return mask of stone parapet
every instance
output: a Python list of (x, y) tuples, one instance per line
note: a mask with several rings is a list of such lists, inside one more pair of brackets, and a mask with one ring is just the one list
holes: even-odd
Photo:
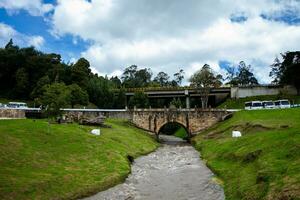
[(26, 118), (25, 115), (25, 111), (20, 109), (10, 109), (2, 108), (4, 109), (0, 109), (0, 119), (3, 118), (1, 119), (5, 118), (4, 119), (8, 118), (9, 119), (22, 118)]

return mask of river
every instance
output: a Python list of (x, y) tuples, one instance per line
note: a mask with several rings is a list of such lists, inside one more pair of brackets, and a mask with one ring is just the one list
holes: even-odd
[(131, 174), (128, 177), (125, 182), (116, 186), (87, 198), (84, 200), (131, 200), (135, 199), (152, 200), (221, 200), (225, 199), (223, 189), (212, 180), (213, 174), (206, 166), (199, 156), (199, 152), (195, 150), (192, 146), (172, 136), (161, 136), (161, 138), (165, 143), (154, 152), (138, 158), (133, 162)]

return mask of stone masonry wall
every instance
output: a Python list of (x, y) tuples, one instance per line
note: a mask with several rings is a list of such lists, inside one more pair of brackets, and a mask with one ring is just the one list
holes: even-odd
[(152, 132), (158, 133), (162, 126), (169, 122), (176, 122), (180, 124), (186, 128), (191, 134), (195, 134), (201, 131), (210, 127), (223, 119), (228, 113), (225, 111), (217, 111), (202, 110), (198, 111), (166, 111), (168, 112), (160, 111), (155, 112), (151, 111), (134, 111), (132, 117), (132, 122), (137, 126), (143, 129), (148, 130)]
[(14, 109), (0, 109), (0, 118), (25, 118), (25, 112), (24, 110)]

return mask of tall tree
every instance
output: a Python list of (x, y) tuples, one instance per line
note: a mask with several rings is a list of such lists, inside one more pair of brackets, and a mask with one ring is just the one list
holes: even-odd
[(81, 88), (86, 89), (87, 89), (88, 82), (91, 74), (91, 71), (89, 62), (84, 58), (81, 58), (72, 66), (71, 73), (72, 82), (75, 83), (81, 87)]
[(109, 80), (104, 78), (105, 77), (99, 77), (94, 75), (90, 80), (89, 80), (87, 89), (90, 101), (100, 108), (112, 108), (114, 103), (113, 101), (114, 97), (114, 92), (110, 89), (112, 89), (112, 84)]
[(245, 85), (257, 85), (258, 83), (258, 82), (253, 73), (252, 74), (252, 70), (251, 65), (246, 65), (244, 61), (242, 61), (239, 63), (237, 77), (238, 85), (244, 86)]
[(300, 95), (300, 51), (296, 51), (294, 52), (286, 52), (285, 54), (281, 54), (281, 55), (283, 59), (282, 63), (278, 58), (276, 58), (274, 64), (270, 66), (272, 69), (270, 73), (270, 76), (274, 78), (273, 82), (281, 84), (289, 84), (295, 86), (297, 90), (298, 95)]
[(87, 92), (80, 87), (76, 84), (71, 84), (73, 85), (69, 85), (68, 88), (70, 91), (70, 103), (73, 109), (76, 104), (83, 105), (87, 105), (89, 100)]
[(115, 88), (120, 88), (122, 83), (121, 84), (121, 80), (117, 77), (119, 76), (112, 76), (110, 79), (110, 80), (113, 84)]
[(132, 66), (128, 67), (125, 69), (121, 78), (123, 82), (123, 86), (130, 88), (145, 87), (149, 85), (151, 81), (152, 74), (151, 70), (146, 68), (138, 70), (137, 66), (135, 65), (130, 65)]
[(29, 92), (30, 92), (28, 87), (29, 85), (29, 77), (27, 72), (25, 68), (19, 68), (16, 73), (16, 78), (15, 95), (22, 98), (26, 97)]
[(191, 85), (197, 89), (200, 94), (201, 98), (202, 109), (203, 108), (207, 108), (209, 94), (210, 92), (210, 88), (213, 87), (218, 87), (222, 84), (221, 79), (222, 81), (222, 76), (220, 75), (216, 75), (215, 73), (208, 64), (205, 64), (201, 69), (197, 71), (192, 75), (190, 79)]
[(174, 80), (177, 84), (179, 87), (181, 85), (182, 81), (184, 78), (184, 70), (182, 69), (180, 69), (179, 72), (175, 73), (174, 76)]
[(169, 78), (170, 78), (168, 74), (164, 72), (161, 71), (161, 73), (160, 71), (154, 79), (154, 83), (155, 82), (159, 83), (161, 87), (164, 87), (169, 85)]
[(226, 68), (227, 73), (226, 74), (226, 80), (228, 80), (227, 84), (229, 84), (234, 86), (238, 86), (257, 85), (258, 83), (258, 82), (254, 75), (252, 71), (251, 65), (246, 65), (244, 61), (241, 61), (237, 67), (235, 66), (230, 66)]

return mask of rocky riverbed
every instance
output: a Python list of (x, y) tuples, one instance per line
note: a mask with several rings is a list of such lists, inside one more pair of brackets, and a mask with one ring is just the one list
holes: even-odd
[(223, 189), (212, 180), (213, 174), (205, 165), (199, 157), (199, 153), (192, 146), (185, 143), (181, 140), (170, 136), (163, 136), (161, 139), (166, 142), (154, 152), (148, 155), (136, 159), (132, 165), (132, 171), (124, 183), (85, 199), (88, 200), (129, 200), (133, 199), (154, 200), (184, 200), (188, 199), (193, 200), (221, 200), (225, 199)]

